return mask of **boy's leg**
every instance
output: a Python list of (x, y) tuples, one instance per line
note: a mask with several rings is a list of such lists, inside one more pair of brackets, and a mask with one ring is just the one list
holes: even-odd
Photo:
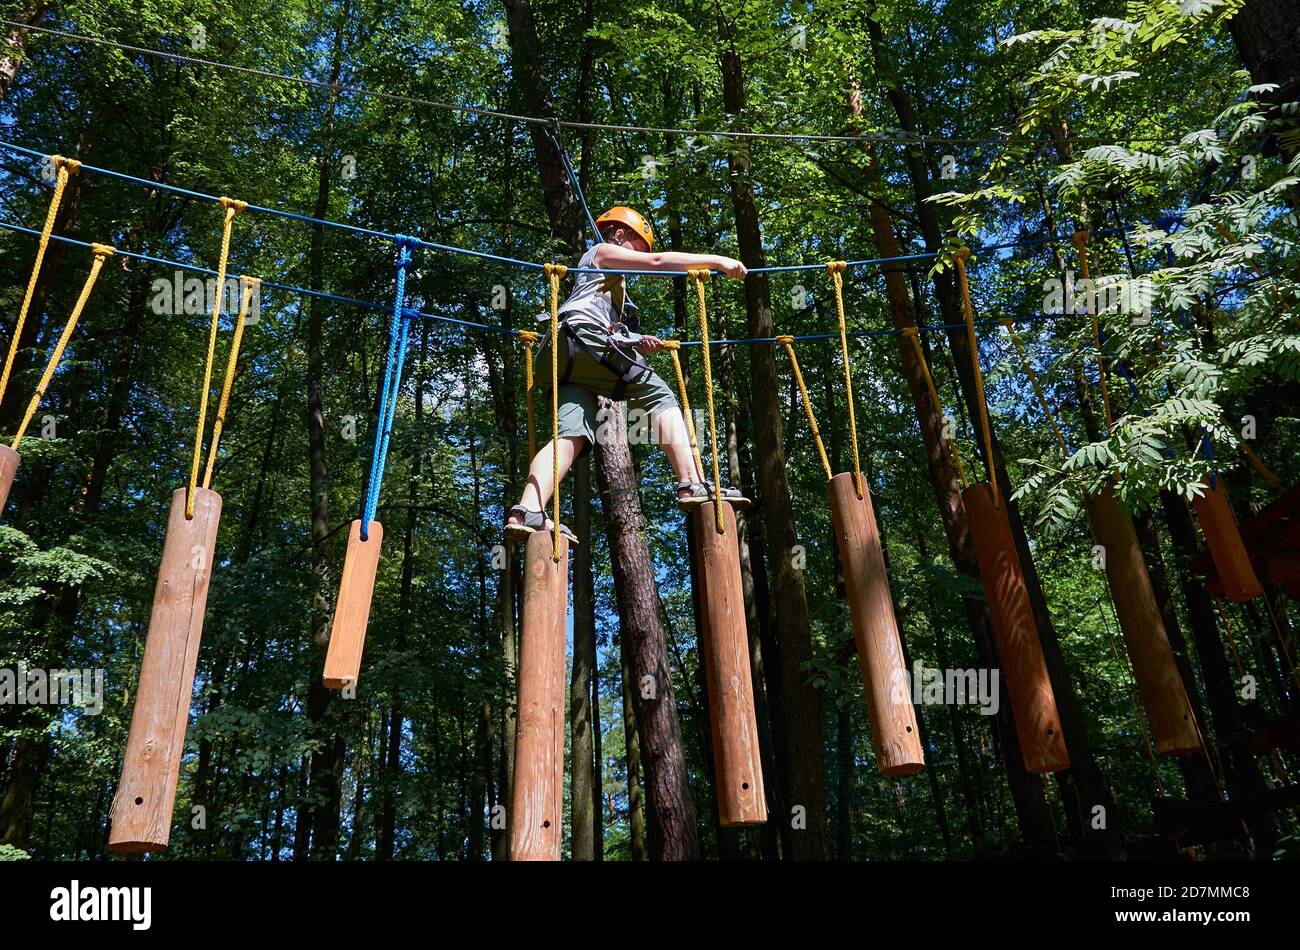
[(665, 407), (653, 415), (652, 432), (653, 438), (663, 449), (679, 483), (702, 481), (702, 473), (698, 472), (689, 440), (689, 436), (681, 408), (674, 403), (671, 407)]
[[(520, 503), (524, 507), (530, 510), (543, 510), (551, 498), (555, 487), (553, 476), (554, 462), (552, 443), (548, 442), (531, 461), (529, 481), (524, 490)], [(565, 478), (575, 460), (584, 448), (587, 440), (584, 436), (561, 436), (559, 443), (558, 461), (559, 465), (559, 477), (561, 481)]]
[[(592, 391), (573, 382), (560, 387), (559, 396), (558, 428), (559, 432), (558, 471), (560, 482), (566, 476), (574, 461), (594, 442), (595, 434), (596, 395)], [(520, 505), (529, 511), (543, 511), (550, 501), (555, 490), (553, 444), (550, 440), (537, 453), (530, 463), (529, 480), (522, 494)], [(507, 519), (507, 524), (521, 524), (523, 519), (513, 513)]]

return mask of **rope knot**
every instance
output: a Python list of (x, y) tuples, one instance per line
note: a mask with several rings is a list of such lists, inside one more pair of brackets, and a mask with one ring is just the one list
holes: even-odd
[(237, 215), (245, 211), (248, 205), (246, 201), (231, 198), (223, 196), (219, 198), (218, 202), (221, 207), (228, 212)]
[(783, 346), (791, 346), (794, 342), (794, 337), (791, 335), (780, 335), (775, 338), (774, 342)]
[(257, 289), (260, 285), (262, 281), (261, 278), (252, 276), (242, 275), (240, 277), (240, 284), (250, 289)]
[(1086, 229), (1081, 229), (1072, 235), (1072, 242), (1081, 252), (1090, 242), (1090, 231)]
[(536, 344), (540, 338), (538, 331), (528, 330), (520, 330), (516, 332), (518, 337), (524, 343), (529, 345)]
[(91, 246), (92, 253), (95, 257), (103, 259), (116, 253), (114, 246), (94, 242)]
[(902, 336), (915, 338), (919, 336), (919, 329), (915, 326), (905, 326), (899, 331)]
[(838, 261), (827, 262), (826, 267), (828, 273), (834, 275), (843, 274), (847, 266), (846, 261), (840, 260)]
[(543, 266), (544, 273), (548, 279), (553, 278), (563, 279), (567, 273), (568, 268), (565, 264), (547, 262)]
[(692, 280), (701, 283), (711, 275), (710, 269), (706, 268), (692, 268), (687, 270), (687, 276)]
[(955, 262), (964, 267), (965, 263), (971, 257), (971, 250), (967, 247), (961, 247), (954, 252), (953, 258)]
[(396, 266), (400, 269), (404, 269), (412, 263), (413, 259), (413, 248), (418, 243), (417, 239), (407, 236), (398, 234), (394, 236), (394, 240), (397, 250)]
[(77, 173), (82, 163), (78, 160), (69, 158), (59, 155), (53, 155), (49, 157), (56, 170), (61, 168), (66, 169), (69, 174)]

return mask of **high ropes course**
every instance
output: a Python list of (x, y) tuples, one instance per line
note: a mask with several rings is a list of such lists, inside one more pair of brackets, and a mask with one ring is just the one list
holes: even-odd
[[(188, 481), (174, 490), (119, 789), (112, 809), (111, 850), (131, 853), (164, 849), (168, 843), (222, 504), (212, 482), (250, 303), (260, 286), (388, 314), (387, 346), (378, 417), (360, 517), (352, 521), (324, 671), (326, 687), (353, 688), (358, 680), (384, 528), (376, 518), (413, 320), (431, 320), (455, 328), (515, 335), (525, 346), (529, 449), (536, 447), (533, 357), (539, 334), (419, 311), (407, 306), (406, 278), (418, 251), (451, 254), (541, 272), (552, 339), (558, 335), (561, 280), (570, 273), (684, 277), (693, 291), (700, 338), (663, 341), (674, 370), (696, 469), (711, 482), (708, 503), (696, 505), (687, 519), (698, 550), (701, 638), (712, 723), (719, 818), (724, 828), (762, 823), (767, 817), (752, 689), (735, 512), (723, 492), (711, 360), (713, 345), (771, 344), (785, 351), (824, 473), (880, 773), (909, 775), (925, 767), (914, 707), (892, 687), (907, 672), (870, 488), (862, 472), (848, 339), (892, 335), (915, 353), (934, 412), (943, 406), (920, 335), (964, 331), (979, 411), (974, 431), (988, 479), (972, 482), (952, 436), (945, 433), (942, 445), (960, 486), (1026, 768), (1042, 774), (1069, 768), (1069, 755), (1002, 490), (994, 473), (993, 436), (979, 359), (978, 328), (998, 324), (1006, 328), (1063, 455), (1070, 450), (1014, 326), (1063, 314), (975, 321), (967, 270), (972, 254), (1074, 242), (1084, 278), (1089, 277), (1088, 239), (1128, 233), (1127, 227), (1066, 236), (1040, 235), (980, 246), (889, 257), (750, 268), (748, 274), (814, 271), (827, 275), (837, 317), (834, 332), (720, 340), (710, 338), (706, 288), (710, 270), (648, 271), (576, 267), (517, 259), (198, 192), (1, 141), (0, 149), (47, 163), (54, 173), (53, 191), (41, 229), (0, 219), (0, 228), (38, 238), (36, 256), (0, 377), (2, 402), (50, 241), (90, 251), (85, 281), (10, 446), (0, 446), (0, 512), (22, 459), (17, 450), (70, 342), (106, 260), (114, 256), (216, 277), (218, 290), (212, 303)], [(512, 859), (558, 858), (561, 849), (568, 554), (570, 543), (560, 526), (558, 477), (551, 498), (552, 525), (527, 539), (520, 642), (515, 784), (509, 811)], [(1205, 741), (1179, 674), (1133, 526), (1110, 482), (1085, 502), (1089, 530), (1107, 552), (1105, 571), (1150, 734), (1147, 746), (1153, 756), (1205, 752)], [(216, 269), (53, 234), (56, 216), (71, 176), (89, 173), (206, 202), (220, 211)], [(237, 220), (248, 214), (266, 215), (388, 242), (393, 248), (394, 292), (388, 305), (230, 272), (230, 246)], [(850, 331), (844, 300), (845, 274), (858, 269), (941, 260), (954, 268), (962, 306), (962, 323)], [(1248, 600), (1263, 592), (1255, 558), (1228, 507), (1221, 480), (1212, 476), (1194, 506), (1206, 533), (1212, 579), (1223, 597)], [(836, 340), (847, 401), (853, 471), (834, 472), (795, 350), (796, 342)], [(706, 470), (678, 355), (683, 346), (700, 347), (711, 465)], [(237, 277), (240, 304), (209, 429), (208, 418), (227, 277)], [(1108, 356), (1095, 312), (1090, 326), (1107, 431), (1113, 423), (1107, 378), (1112, 369), (1121, 372), (1140, 406), (1140, 395), (1119, 357)], [(549, 364), (554, 472), (558, 475), (557, 346)], [(589, 222), (587, 203), (558, 138), (554, 140)], [(1265, 523), (1247, 532), (1254, 541), (1269, 534)]]

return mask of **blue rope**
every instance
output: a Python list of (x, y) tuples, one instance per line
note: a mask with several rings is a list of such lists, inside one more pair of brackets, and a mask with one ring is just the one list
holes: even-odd
[[(543, 270), (544, 264), (399, 235), (383, 231), (310, 216), (249, 203), (247, 210), (296, 221), (397, 242), (400, 237), (417, 247), (535, 270)], [(145, 179), (97, 166), (82, 164), (82, 170), (155, 189), (214, 203), (219, 201), (220, 197), (169, 184)], [(570, 268), (568, 273), (598, 273), (634, 276), (687, 277), (687, 271), (614, 270), (595, 268)], [(1066, 243), (1070, 239), (1047, 235), (972, 248), (977, 253), (1045, 243)], [(847, 262), (845, 266), (854, 267), (932, 259), (939, 256), (939, 251), (891, 258), (864, 259)], [(768, 273), (824, 269), (825, 262), (819, 263), (751, 268), (748, 273)], [(0, 140), (0, 148), (44, 160), (50, 154)], [(575, 188), (590, 221), (591, 216), (584, 197), (575, 182)], [(1093, 232), (1098, 236), (1123, 232), (1122, 228)]]
[(412, 259), (413, 240), (399, 235), (396, 240), (397, 248), (395, 293), (389, 325), (389, 343), (384, 381), (382, 386), (373, 453), (359, 535), (363, 542), (368, 540), (368, 529), (377, 512), (378, 500), (387, 454), (392, 422), (391, 404), (395, 409), (396, 399), (395, 389), (400, 385), (400, 374), (409, 324), (404, 308), (406, 273)]

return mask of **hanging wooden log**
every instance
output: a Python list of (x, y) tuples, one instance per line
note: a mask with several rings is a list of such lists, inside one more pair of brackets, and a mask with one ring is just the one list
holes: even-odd
[(569, 544), (564, 534), (560, 538), (560, 562), (553, 561), (553, 537), (550, 531), (538, 531), (529, 537), (525, 551), (525, 567), (518, 669), (518, 696), (515, 747), (515, 763), (510, 812), (510, 860), (559, 860), (561, 852), (563, 801)]
[(904, 656), (870, 492), (864, 484), (863, 498), (858, 498), (852, 473), (838, 473), (826, 484), (841, 562), (862, 680), (865, 688), (878, 770), (881, 774), (895, 776), (914, 774), (925, 766)]
[(1229, 504), (1222, 476), (1207, 480), (1204, 484), (1204, 493), (1191, 500), (1203, 530), (1219, 582), (1222, 586), (1223, 596), (1236, 601), (1250, 600), (1261, 595), (1263, 590), (1243, 541), (1236, 518)]
[(109, 849), (123, 854), (162, 850), (168, 844), (215, 547), (222, 506), (221, 495), (207, 489), (195, 488), (194, 519), (186, 519), (186, 488), (174, 492), (118, 791), (112, 807)]
[(2, 515), (22, 456), (9, 446), (0, 444), (0, 515)]
[(701, 632), (712, 731), (716, 792), (721, 826), (734, 827), (761, 824), (768, 820), (758, 739), (735, 514), (730, 504), (723, 504), (724, 531), (717, 530), (713, 504), (697, 505), (690, 516), (697, 543), (699, 565)]
[(1107, 579), (1119, 624), (1133, 668), (1139, 694), (1158, 754), (1179, 754), (1196, 751), (1201, 743), (1182, 679), (1179, 673), (1132, 520), (1119, 503), (1112, 485), (1107, 484), (1097, 495), (1085, 499), (1085, 508), (1094, 540), (1101, 547)]
[(988, 602), (988, 608), (1027, 771), (1043, 773), (1067, 769), (1070, 764), (1055, 700), (1020, 561), (1016, 551), (1004, 499), (996, 506), (989, 484), (979, 482), (963, 490), (962, 497)]
[(382, 523), (371, 520), (365, 542), (360, 537), (361, 520), (354, 520), (351, 524), (337, 603), (324, 667), (323, 680), (325, 686), (334, 689), (354, 687), (358, 681), (383, 535)]

